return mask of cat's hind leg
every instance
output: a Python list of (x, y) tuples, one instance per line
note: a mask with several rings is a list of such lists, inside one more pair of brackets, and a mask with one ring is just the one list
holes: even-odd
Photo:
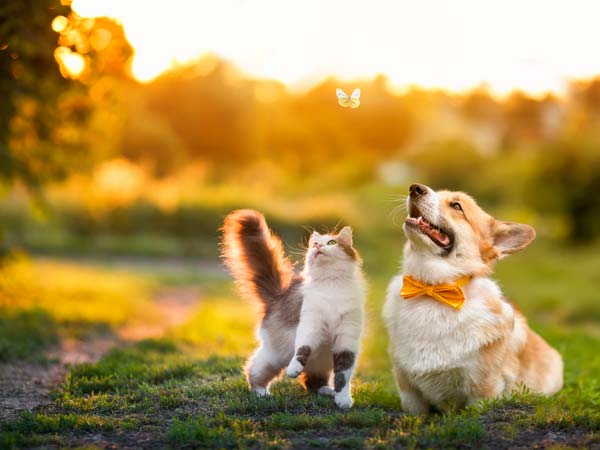
[(270, 395), (269, 388), (270, 383), (276, 378), (284, 367), (289, 358), (289, 354), (283, 355), (271, 346), (269, 341), (265, 340), (248, 361), (245, 367), (246, 377), (251, 390), (259, 396), (265, 396)]
[(299, 379), (303, 385), (308, 391), (319, 394), (329, 396), (334, 396), (335, 392), (333, 388), (328, 384), (329, 374), (307, 373), (305, 370), (301, 375)]
[(329, 385), (332, 369), (333, 368), (330, 349), (325, 350), (321, 349), (314, 354), (308, 362), (301, 377), (301, 381), (307, 390), (323, 395), (334, 396), (335, 392), (333, 388)]

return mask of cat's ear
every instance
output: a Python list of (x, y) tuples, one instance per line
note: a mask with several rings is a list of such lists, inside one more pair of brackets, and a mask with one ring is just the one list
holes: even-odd
[(338, 240), (340, 244), (346, 247), (352, 247), (353, 243), (352, 234), (352, 230), (349, 226), (346, 226), (339, 232), (338, 236)]
[(321, 234), (316, 231), (313, 231), (311, 235), (311, 238), (316, 238), (321, 237)]

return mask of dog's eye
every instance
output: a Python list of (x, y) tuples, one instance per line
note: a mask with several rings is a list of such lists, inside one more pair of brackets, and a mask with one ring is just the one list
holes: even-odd
[(327, 242), (327, 245), (335, 245), (337, 242), (335, 240), (331, 240)]
[(450, 205), (450, 207), (454, 209), (459, 211), (463, 211), (461, 206), (459, 202), (451, 202)]

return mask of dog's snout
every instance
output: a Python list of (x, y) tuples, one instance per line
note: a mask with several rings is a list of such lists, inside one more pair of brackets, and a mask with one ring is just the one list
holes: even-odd
[(412, 184), (409, 188), (410, 196), (414, 198), (417, 197), (427, 194), (428, 190), (427, 186), (420, 184)]

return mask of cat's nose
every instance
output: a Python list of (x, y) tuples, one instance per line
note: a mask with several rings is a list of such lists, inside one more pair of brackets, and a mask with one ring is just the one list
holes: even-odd
[(315, 243), (315, 247), (318, 249), (319, 249), (323, 246), (319, 243)]

